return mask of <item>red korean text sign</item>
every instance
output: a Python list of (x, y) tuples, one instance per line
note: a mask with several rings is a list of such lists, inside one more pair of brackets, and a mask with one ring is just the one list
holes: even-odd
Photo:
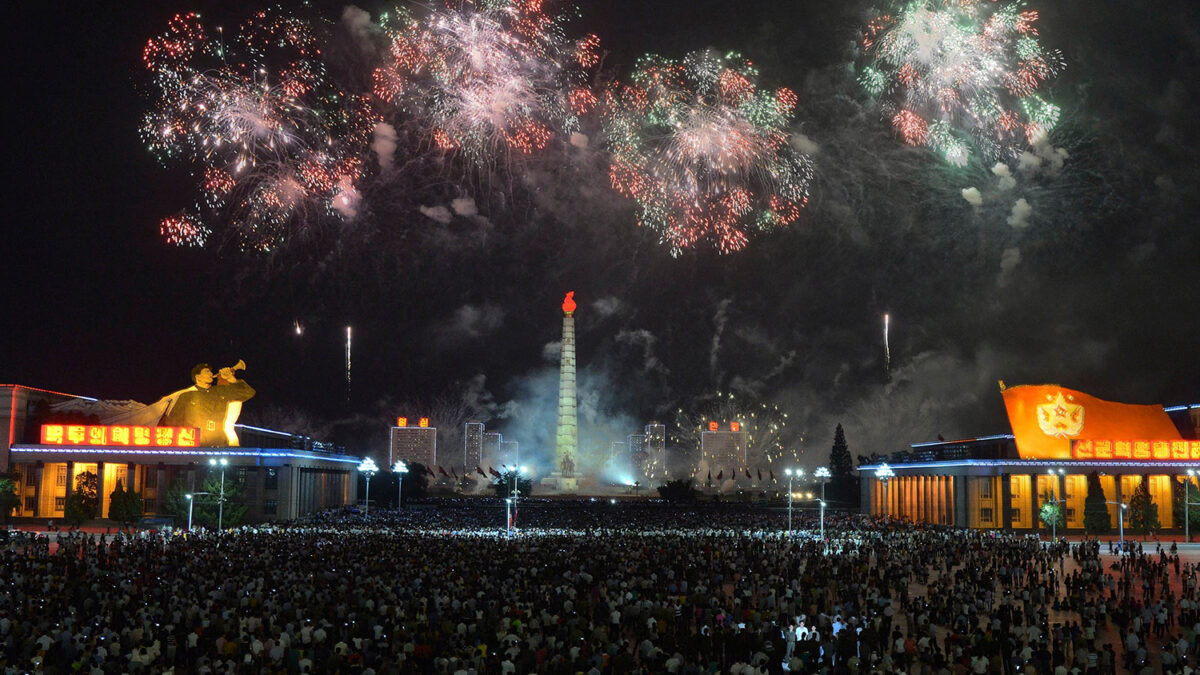
[(1146, 439), (1106, 440), (1087, 439), (1071, 441), (1071, 458), (1079, 460), (1118, 460), (1141, 461), (1200, 461), (1200, 440), (1180, 440), (1174, 439), (1162, 440)]
[(41, 445), (89, 446), (177, 447), (197, 447), (199, 438), (199, 429), (194, 427), (101, 425), (53, 424), (46, 424), (41, 426)]

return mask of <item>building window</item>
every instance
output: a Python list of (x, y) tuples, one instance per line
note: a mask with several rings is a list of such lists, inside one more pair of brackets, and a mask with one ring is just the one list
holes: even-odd
[(27, 496), (25, 499), (25, 505), (24, 510), (32, 512), (36, 510), (36, 497), (32, 496)]
[(992, 498), (992, 482), (994, 482), (990, 479), (984, 479), (981, 484), (981, 498), (988, 499)]
[(143, 488), (157, 488), (157, 478), (158, 470), (152, 467), (147, 467), (144, 473), (143, 482)]
[(264, 490), (274, 490), (278, 489), (278, 469), (274, 468), (265, 468), (264, 485)]
[(67, 487), (68, 471), (67, 466), (64, 464), (58, 466), (56, 470), (56, 485), (59, 487)]
[(1011, 517), (1012, 521), (1016, 522), (1021, 520), (1021, 510), (1017, 508), (1013, 508), (1011, 511)]
[(1065, 518), (1068, 520), (1073, 520), (1075, 517), (1075, 509), (1071, 508), (1067, 508)]
[(66, 497), (55, 497), (55, 505), (54, 507), (56, 511), (64, 511), (66, 503)]
[(272, 516), (277, 514), (277, 509), (278, 505), (277, 500), (265, 500), (263, 510), (264, 515), (270, 515)]
[(237, 485), (241, 486), (245, 486), (247, 481), (247, 477), (249, 468), (247, 467), (237, 467), (236, 478)]
[(980, 521), (988, 523), (992, 522), (993, 518), (993, 509), (988, 507), (980, 508)]

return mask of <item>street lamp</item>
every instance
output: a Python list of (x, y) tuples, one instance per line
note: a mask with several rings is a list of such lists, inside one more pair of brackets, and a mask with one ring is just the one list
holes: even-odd
[(895, 477), (895, 473), (887, 463), (881, 463), (875, 472), (876, 479), (883, 482), (884, 488), (884, 517), (890, 517), (889, 499), (890, 493), (888, 484), (890, 479)]
[(409, 470), (406, 464), (402, 460), (398, 460), (393, 466), (392, 469), (398, 476), (398, 493), (397, 510), (402, 509), (402, 483), (404, 476)]
[(211, 466), (221, 466), (220, 494), (218, 498), (219, 510), (218, 531), (223, 531), (223, 505), (225, 500), (224, 487), (225, 468), (228, 464), (228, 458), (220, 457), (222, 458), (210, 458), (208, 461)]
[(513, 484), (509, 496), (505, 499), (506, 505), (506, 510), (507, 534), (511, 535), (515, 524), (515, 512), (520, 495), (519, 490), (519, 476), (527, 471), (527, 467), (522, 466), (509, 467), (513, 475)]
[(826, 500), (825, 489), (826, 483), (831, 479), (831, 471), (826, 467), (822, 466), (817, 468), (814, 473), (814, 476), (821, 481), (822, 490), (821, 493), (821, 500)]
[[(1052, 497), (1047, 503), (1062, 504), (1062, 511), (1065, 524), (1065, 506), (1067, 499), (1058, 497), (1064, 490), (1060, 491), (1061, 485), (1056, 485)], [(1061, 468), (1056, 469), (1048, 469), (1047, 474), (1053, 476), (1057, 476), (1059, 484), (1064, 480), (1065, 470)], [(1052, 521), (1052, 540), (1057, 542), (1056, 530), (1058, 514), (1054, 514)]]
[(194, 493), (189, 493), (185, 494), (185, 497), (188, 501), (188, 532), (192, 532), (192, 521), (194, 497), (201, 495), (210, 495), (210, 492), (198, 492)]
[(364, 516), (369, 516), (369, 497), (370, 481), (374, 474), (378, 472), (379, 468), (371, 457), (367, 457), (359, 464), (358, 469), (366, 478), (366, 496), (364, 510)]

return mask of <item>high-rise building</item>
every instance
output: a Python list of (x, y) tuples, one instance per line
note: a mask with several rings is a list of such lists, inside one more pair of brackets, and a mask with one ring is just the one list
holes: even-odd
[(560, 380), (557, 430), (556, 434), (555, 475), (554, 480), (559, 490), (572, 491), (577, 490), (577, 482), (575, 478), (575, 466), (578, 456), (578, 428), (576, 390), (576, 352), (574, 322), (573, 312), (577, 309), (572, 290), (566, 294), (562, 307), (564, 313), (562, 343), (560, 358)]
[(502, 435), (498, 432), (484, 432), (482, 435), (482, 457), (481, 461), (488, 461), (493, 467), (502, 463), (501, 451)]
[(436, 466), (437, 459), (436, 452), (436, 442), (437, 432), (436, 428), (429, 426), (396, 426), (391, 429), (391, 435), (389, 449), (389, 467), (399, 460), (404, 460), (407, 464), (418, 463), (430, 468)]
[(501, 440), (499, 446), (499, 463), (510, 467), (518, 465), (519, 460), (519, 441), (509, 441)]
[(726, 476), (732, 477), (733, 473), (746, 467), (747, 462), (748, 434), (744, 431), (731, 431), (718, 430), (701, 432), (701, 456), (707, 462), (710, 469), (714, 471), (724, 471)]
[(645, 442), (646, 438), (644, 434), (632, 434), (627, 437), (628, 452), (631, 457), (645, 452)]
[(661, 457), (665, 454), (666, 442), (666, 438), (665, 425), (657, 422), (651, 422), (645, 426), (645, 450), (652, 456), (657, 457)]
[(466, 422), (464, 436), (463, 469), (465, 473), (469, 473), (482, 464), (484, 424), (479, 422)]

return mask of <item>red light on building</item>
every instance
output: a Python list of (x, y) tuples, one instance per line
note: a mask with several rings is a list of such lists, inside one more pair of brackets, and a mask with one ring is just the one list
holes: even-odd
[(740, 423), (735, 421), (730, 423), (730, 431), (735, 432), (739, 432), (740, 430)]
[(429, 418), (425, 417), (419, 418), (418, 426), (422, 428), (429, 428)]
[(397, 417), (396, 427), (408, 427), (408, 417)]
[(708, 421), (708, 431), (715, 432), (719, 430), (719, 424), (715, 421)]

